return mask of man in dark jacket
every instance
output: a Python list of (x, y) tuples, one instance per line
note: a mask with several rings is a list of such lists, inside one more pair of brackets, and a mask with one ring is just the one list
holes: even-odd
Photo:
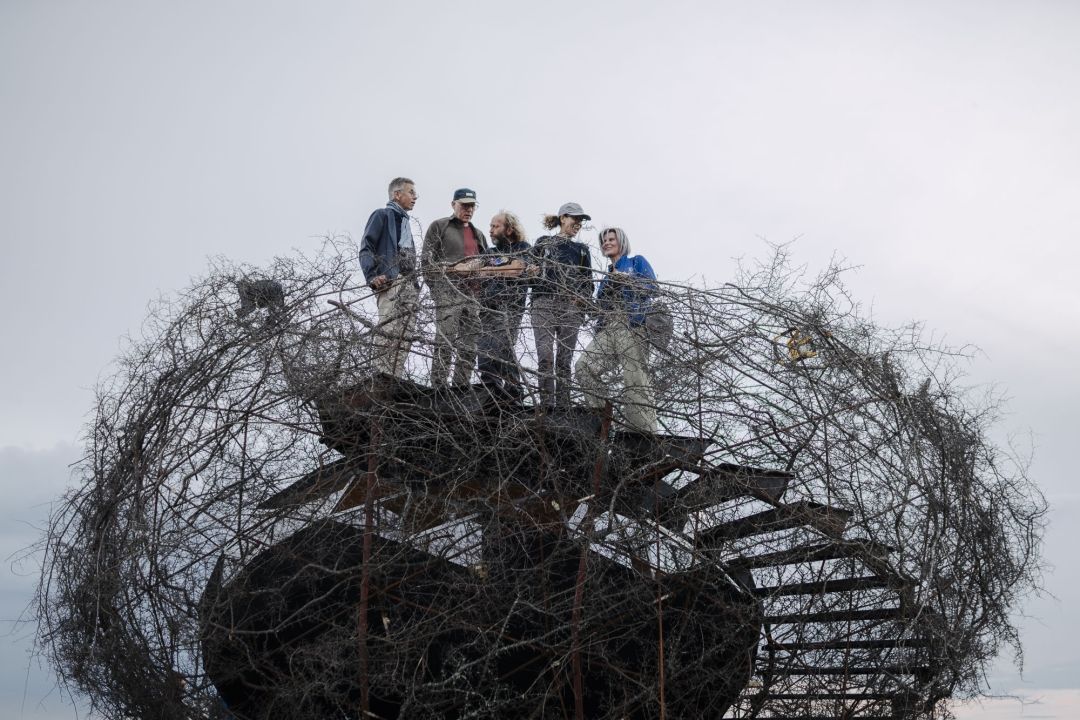
[(436, 337), (431, 370), (431, 386), (445, 387), (453, 356), (453, 384), (458, 387), (468, 386), (476, 359), (476, 338), (479, 331), (479, 306), (474, 293), (474, 283), (449, 276), (445, 270), (466, 257), (481, 255), (488, 247), (486, 236), (471, 222), (477, 203), (476, 192), (466, 187), (455, 191), (451, 205), (454, 215), (432, 222), (425, 234), (422, 256), (422, 265), (425, 281), (431, 293), (436, 313)]
[(416, 249), (408, 214), (418, 198), (413, 181), (400, 176), (391, 181), (388, 189), (389, 201), (386, 206), (373, 212), (369, 218), (360, 244), (359, 259), (366, 281), (376, 294), (379, 317), (379, 324), (374, 341), (374, 366), (377, 371), (399, 377), (404, 375), (405, 363), (410, 351), (418, 308), (419, 284), (416, 275)]
[[(481, 381), (494, 398), (521, 401), (523, 394), (520, 373), (514, 351), (525, 306), (528, 289), (528, 279), (520, 277), (484, 279), (480, 295), (481, 301), (480, 319), (481, 331), (478, 347), (478, 368)], [(524, 262), (531, 245), (527, 242), (524, 229), (517, 216), (504, 210), (491, 219), (490, 234), (493, 247), (487, 252), (487, 263), (492, 266), (507, 265), (513, 258)]]

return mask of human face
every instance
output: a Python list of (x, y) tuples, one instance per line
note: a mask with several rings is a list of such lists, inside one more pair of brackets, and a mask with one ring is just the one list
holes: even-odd
[(473, 217), (476, 207), (476, 203), (468, 203), (460, 201), (453, 201), (452, 204), (453, 213), (456, 218), (463, 223), (469, 223)]
[(410, 211), (415, 205), (418, 199), (418, 195), (413, 184), (410, 183), (405, 185), (402, 189), (394, 192), (394, 201), (406, 211)]
[(562, 234), (572, 237), (577, 235), (582, 226), (583, 218), (579, 216), (564, 215), (560, 217), (560, 230)]
[(490, 223), (490, 236), (494, 239), (502, 238), (506, 236), (507, 226), (504, 215), (498, 214), (493, 216)]
[(604, 234), (601, 240), (601, 251), (604, 256), (614, 261), (618, 259), (621, 255), (619, 243), (615, 232), (610, 230)]

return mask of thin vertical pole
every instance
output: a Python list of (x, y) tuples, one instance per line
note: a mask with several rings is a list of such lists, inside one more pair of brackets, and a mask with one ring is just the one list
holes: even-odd
[(377, 448), (381, 440), (381, 425), (373, 418), (371, 422), (367, 469), (365, 477), (364, 532), (363, 537), (360, 600), (358, 620), (358, 632), (360, 677), (361, 717), (370, 716), (369, 677), (369, 663), (367, 647), (368, 623), (368, 611), (370, 592), (370, 565), (374, 519), (374, 488), (377, 481)]
[[(580, 626), (586, 576), (587, 556), (589, 544), (588, 539), (592, 526), (592, 510), (590, 506), (581, 525), (585, 539), (581, 546), (571, 623), (572, 623), (571, 656), (576, 720), (584, 720), (584, 703), (583, 674), (580, 650)], [(593, 470), (593, 493), (591, 502), (595, 502), (599, 496), (600, 484), (607, 457), (607, 441), (612, 419), (612, 405), (610, 401), (604, 405), (599, 438), (600, 444)]]

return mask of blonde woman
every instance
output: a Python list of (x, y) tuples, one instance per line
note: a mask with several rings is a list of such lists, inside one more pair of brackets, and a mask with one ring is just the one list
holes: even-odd
[[(593, 339), (576, 364), (576, 374), (587, 405), (599, 410), (609, 398), (615, 400), (621, 407), (626, 424), (630, 429), (645, 433), (656, 433), (656, 415), (653, 390), (647, 370), (648, 346), (644, 326), (647, 312), (656, 289), (656, 275), (648, 261), (642, 256), (630, 256), (630, 241), (622, 228), (603, 229), (599, 235), (602, 254), (610, 261), (607, 273), (599, 284), (596, 300), (599, 312), (596, 332)], [(621, 391), (616, 398), (602, 376), (621, 367), (622, 385)]]

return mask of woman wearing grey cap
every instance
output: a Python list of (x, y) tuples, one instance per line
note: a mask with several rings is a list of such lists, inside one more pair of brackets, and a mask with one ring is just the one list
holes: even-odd
[(565, 407), (570, 405), (571, 365), (579, 331), (584, 319), (584, 310), (592, 293), (592, 271), (590, 251), (586, 245), (575, 240), (583, 222), (592, 218), (576, 203), (566, 203), (560, 207), (557, 215), (544, 215), (544, 226), (550, 230), (559, 229), (556, 234), (539, 238), (532, 249), (532, 262), (527, 273), (532, 277), (532, 300), (530, 309), (537, 355), (541, 404), (548, 408), (557, 405)]

